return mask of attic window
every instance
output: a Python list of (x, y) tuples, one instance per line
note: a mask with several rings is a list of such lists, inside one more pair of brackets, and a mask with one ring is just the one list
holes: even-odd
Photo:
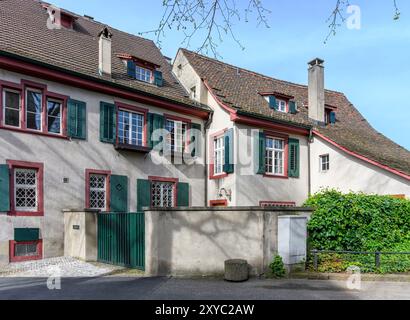
[(144, 82), (154, 84), (157, 86), (163, 86), (163, 79), (162, 72), (158, 69), (162, 66), (156, 64), (136, 57), (128, 54), (118, 54), (117, 56), (124, 61), (127, 67), (127, 75), (132, 78)]
[(325, 106), (325, 123), (328, 124), (335, 124), (336, 122), (336, 113), (334, 108)]

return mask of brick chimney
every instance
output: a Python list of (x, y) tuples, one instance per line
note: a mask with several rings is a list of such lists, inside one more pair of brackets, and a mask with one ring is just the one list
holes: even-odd
[(308, 63), (309, 66), (308, 71), (308, 113), (310, 118), (316, 121), (324, 123), (325, 121), (325, 108), (324, 85), (324, 60), (317, 58)]
[(99, 37), (99, 70), (100, 74), (111, 75), (112, 71), (112, 34), (108, 28), (109, 27), (104, 27), (100, 32), (98, 35)]

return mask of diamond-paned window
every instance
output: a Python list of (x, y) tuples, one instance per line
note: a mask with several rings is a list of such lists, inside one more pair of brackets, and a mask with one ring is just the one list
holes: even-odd
[(15, 206), (16, 210), (21, 211), (36, 211), (38, 206), (37, 201), (37, 170), (31, 169), (22, 169), (16, 168), (14, 171), (14, 176)]
[(151, 191), (151, 206), (154, 207), (174, 207), (174, 187), (175, 187), (174, 183), (170, 182), (158, 182), (154, 181), (152, 182)]
[(107, 201), (106, 200), (106, 190), (107, 178), (105, 175), (91, 174), (89, 180), (89, 187), (90, 191), (89, 198), (89, 205), (90, 209), (94, 209), (105, 210)]
[(37, 256), (38, 254), (37, 243), (35, 242), (31, 243), (16, 243), (14, 247), (14, 256), (18, 257), (31, 256)]

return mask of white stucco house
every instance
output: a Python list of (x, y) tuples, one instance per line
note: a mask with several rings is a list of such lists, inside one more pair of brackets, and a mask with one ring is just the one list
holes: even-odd
[(64, 255), (64, 209), (87, 209), (108, 212), (136, 212), (145, 207), (264, 206), (300, 206), (309, 195), (323, 187), (335, 187), (345, 191), (353, 190), (373, 193), (410, 196), (410, 153), (374, 130), (342, 93), (325, 90), (323, 61), (316, 59), (310, 63), (308, 87), (278, 80), (180, 49), (172, 66), (152, 41), (114, 29), (89, 17), (62, 10), (52, 10), (49, 4), (34, 0), (3, 0), (1, 4), (0, 31), (0, 264)]
[[(239, 206), (282, 205), (286, 206), (301, 205), (308, 195), (316, 192), (323, 188), (336, 188), (344, 192), (354, 191), (410, 197), (410, 152), (373, 129), (343, 93), (324, 89), (324, 61), (318, 58), (308, 63), (308, 86), (279, 80), (197, 54), (180, 48), (173, 64), (174, 73), (196, 101), (208, 105), (213, 111), (212, 120), (207, 127), (208, 188), (207, 193), (210, 204)], [(224, 166), (228, 158), (230, 163)]]

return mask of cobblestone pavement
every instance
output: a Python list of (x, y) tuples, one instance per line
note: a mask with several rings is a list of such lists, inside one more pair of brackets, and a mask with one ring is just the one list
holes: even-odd
[(55, 276), (57, 272), (62, 277), (91, 277), (100, 276), (123, 268), (114, 266), (96, 263), (91, 264), (71, 257), (58, 257), (33, 261), (20, 262), (12, 263), (4, 267), (0, 267), (0, 277), (44, 277)]

